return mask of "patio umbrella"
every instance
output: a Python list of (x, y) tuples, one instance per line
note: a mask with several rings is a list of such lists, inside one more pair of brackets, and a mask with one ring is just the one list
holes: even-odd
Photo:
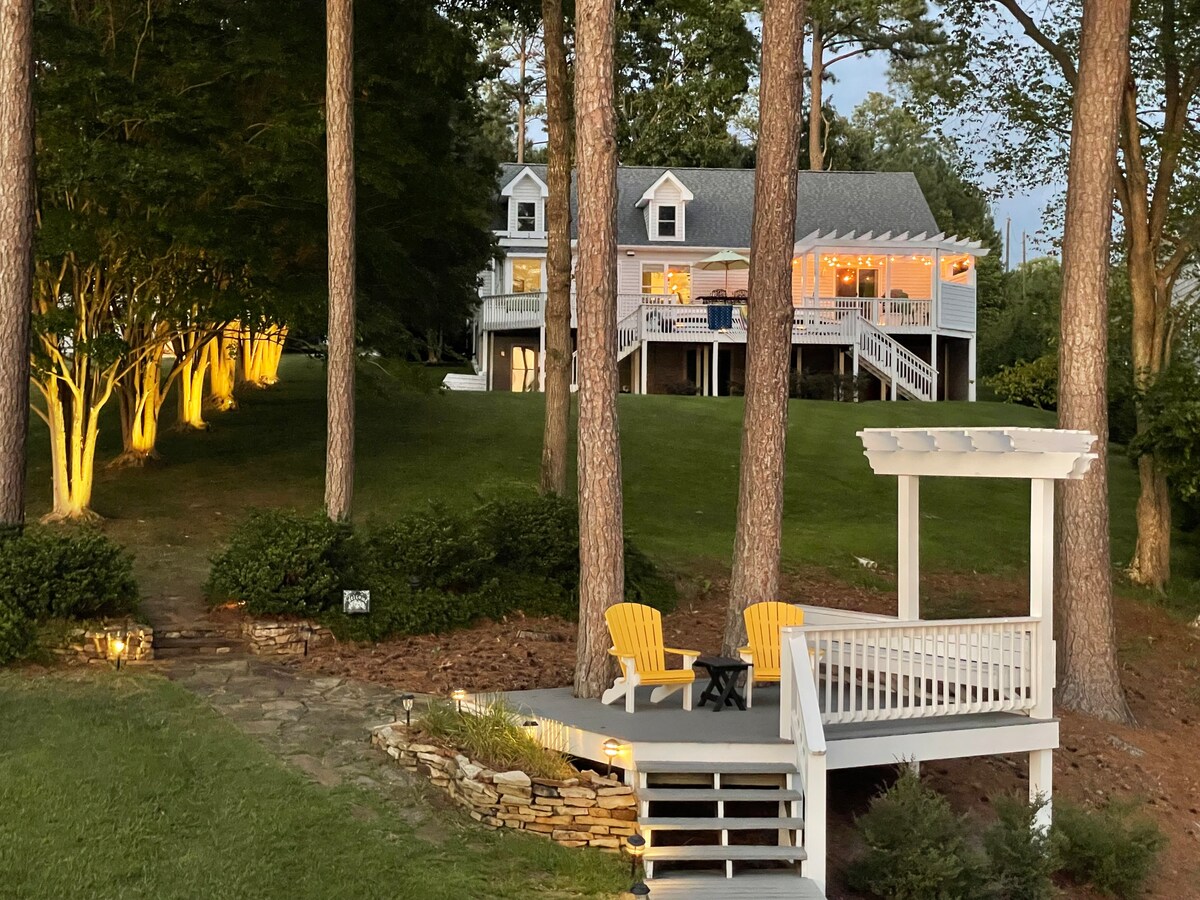
[(731, 269), (743, 270), (749, 268), (750, 260), (746, 257), (734, 251), (722, 250), (711, 256), (699, 261), (695, 267), (705, 270), (714, 270), (725, 269), (725, 290), (728, 294), (728, 274)]

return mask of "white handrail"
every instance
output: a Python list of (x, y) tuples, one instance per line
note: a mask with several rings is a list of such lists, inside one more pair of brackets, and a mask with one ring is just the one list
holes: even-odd
[(936, 373), (934, 367), (909, 350), (872, 323), (859, 315), (855, 320), (855, 339), (860, 357), (887, 376), (897, 388), (920, 400), (931, 400)]
[(821, 719), (826, 724), (895, 720), (990, 712), (1030, 713), (1038, 704), (1041, 694), (1053, 687), (1044, 684), (1040, 655), (1041, 619), (1030, 617), (1011, 618), (884, 622), (833, 627), (807, 626), (802, 629), (821, 674)]
[(827, 751), (813, 664), (814, 658), (802, 629), (789, 627), (781, 630), (781, 670), (780, 735), (784, 740), (792, 740), (796, 748), (797, 770), (802, 790), (804, 827), (802, 832), (806, 857), (802, 864), (802, 874), (815, 882), (823, 895), (826, 881), (826, 865)]

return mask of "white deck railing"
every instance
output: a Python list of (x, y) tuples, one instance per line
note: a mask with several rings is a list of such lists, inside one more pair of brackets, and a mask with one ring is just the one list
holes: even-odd
[(878, 623), (838, 627), (806, 626), (792, 642), (803, 641), (818, 683), (821, 718), (825, 724), (882, 721), (989, 712), (1027, 713), (1037, 705), (1044, 687), (1040, 663), (1040, 619), (1021, 617), (1015, 618)]
[(869, 321), (856, 315), (853, 320), (855, 335), (854, 339), (859, 357), (889, 381), (894, 399), (897, 393), (904, 393), (918, 400), (932, 400), (935, 388), (936, 371), (932, 365), (926, 362)]
[(826, 880), (826, 830), (827, 752), (824, 729), (819, 710), (819, 697), (813, 667), (806, 663), (795, 666), (794, 659), (808, 661), (809, 649), (801, 629), (785, 629), (782, 645), (781, 716), (781, 738), (792, 740), (796, 748), (797, 768), (802, 793), (804, 827), (801, 833), (807, 858), (802, 862), (802, 874), (814, 881), (823, 893)]
[(801, 302), (801, 307), (856, 312), (868, 321), (885, 330), (929, 330), (933, 325), (932, 300), (925, 298), (855, 298), (833, 297), (806, 297)]

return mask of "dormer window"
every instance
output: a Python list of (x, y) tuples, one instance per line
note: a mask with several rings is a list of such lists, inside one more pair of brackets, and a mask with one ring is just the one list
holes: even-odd
[(537, 229), (537, 202), (519, 201), (516, 205), (516, 219), (518, 232), (535, 232)]
[(675, 205), (659, 205), (657, 208), (657, 233), (659, 238), (673, 238), (677, 236), (677, 223), (678, 207)]
[(648, 237), (652, 241), (684, 241), (686, 228), (686, 205), (694, 199), (692, 192), (670, 171), (665, 171), (644, 193), (636, 204), (644, 213)]

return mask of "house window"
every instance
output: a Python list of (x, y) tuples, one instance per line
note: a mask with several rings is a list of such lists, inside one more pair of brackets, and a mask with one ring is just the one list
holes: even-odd
[(673, 238), (677, 236), (677, 219), (678, 207), (674, 205), (661, 205), (657, 207), (657, 235), (661, 238)]
[(836, 279), (836, 289), (835, 296), (841, 298), (875, 298), (879, 296), (879, 270), (874, 268), (837, 267), (835, 271)]
[(536, 232), (536, 202), (525, 201), (521, 201), (516, 203), (517, 232)]
[(539, 258), (513, 258), (511, 262), (512, 278), (512, 293), (542, 292), (542, 281), (543, 260)]
[(642, 293), (654, 295), (674, 295), (683, 303), (689, 303), (691, 296), (691, 275), (690, 266), (670, 264), (642, 264)]

